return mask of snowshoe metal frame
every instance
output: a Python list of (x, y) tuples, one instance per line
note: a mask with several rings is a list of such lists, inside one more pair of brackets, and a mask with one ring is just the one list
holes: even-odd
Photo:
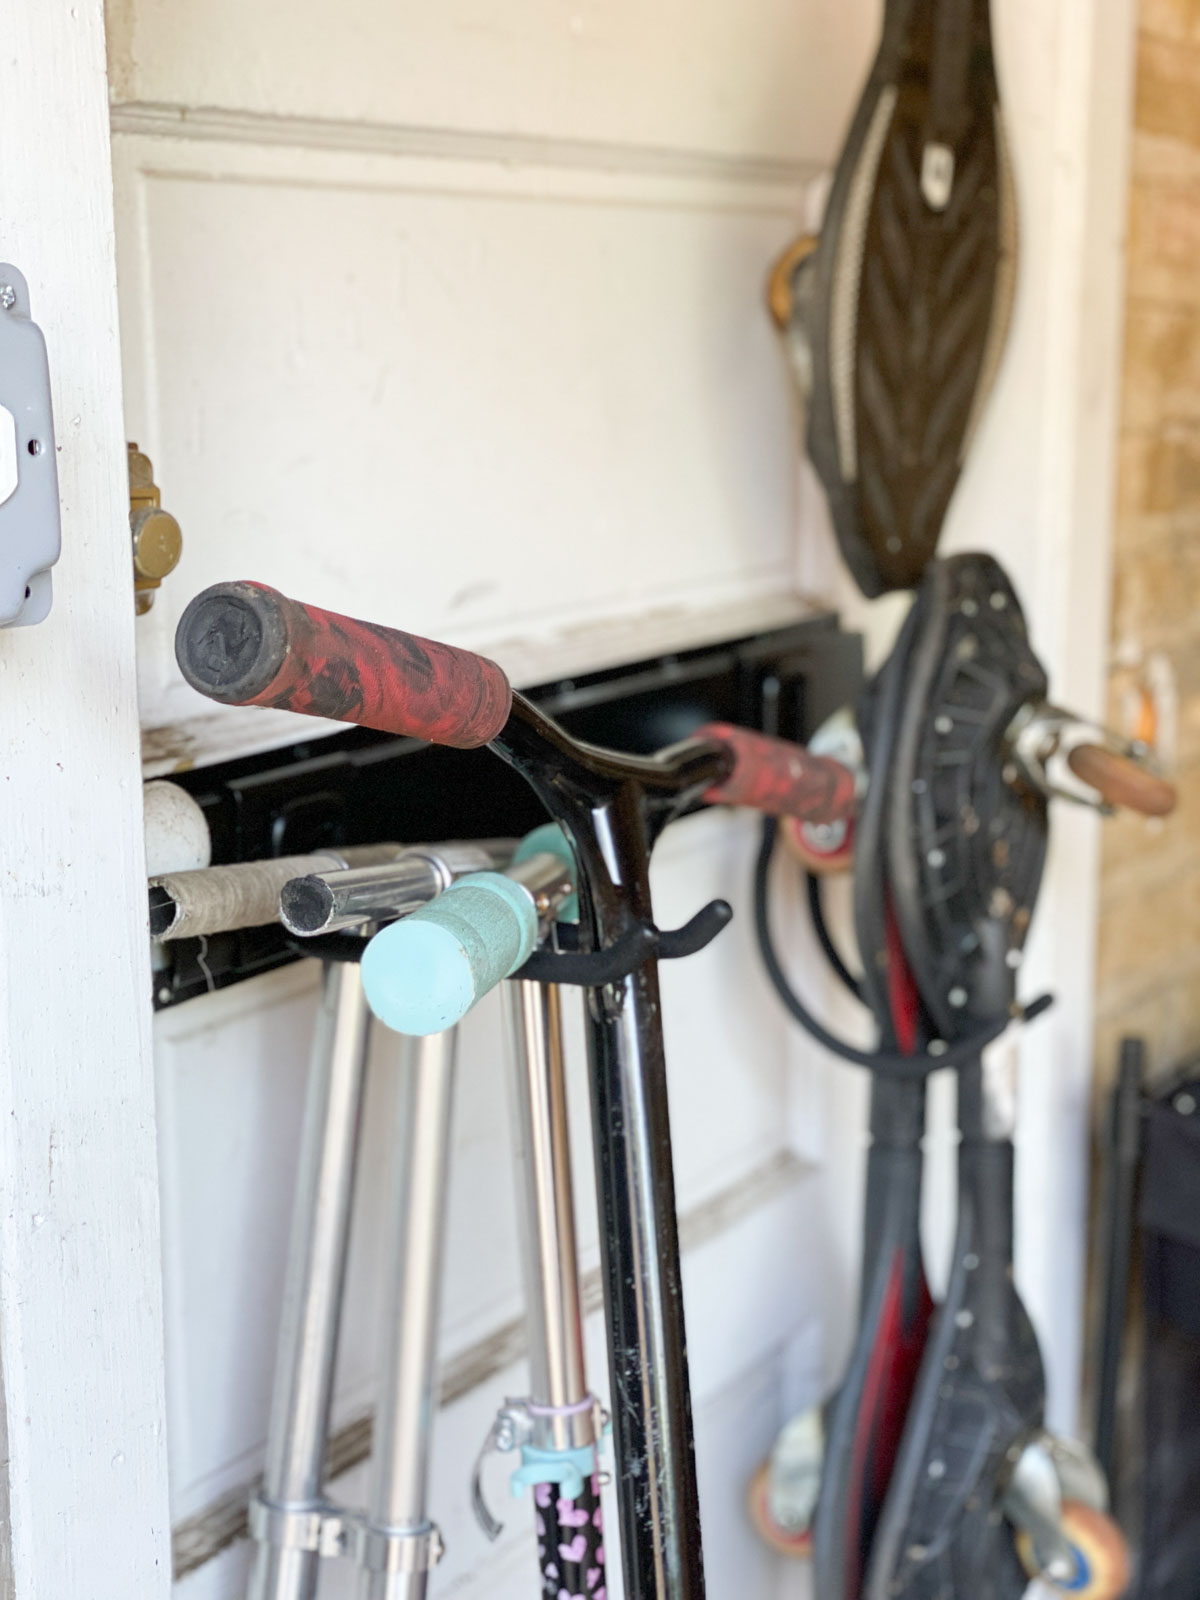
[(944, 517), (999, 366), (1007, 335), (1016, 280), (1017, 205), (999, 105), (987, 0), (888, 0), (881, 44), (837, 168), (817, 250), (795, 249), (779, 271), (791, 295), (772, 289), (775, 314), (790, 311), (789, 343), (802, 388), (808, 388), (808, 451), (825, 488), (842, 554), (865, 596), (915, 585), (936, 549)]

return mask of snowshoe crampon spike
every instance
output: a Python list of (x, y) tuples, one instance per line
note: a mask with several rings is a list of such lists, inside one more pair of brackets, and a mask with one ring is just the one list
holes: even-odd
[(783, 326), (808, 410), (808, 450), (826, 490), (842, 555), (866, 596), (915, 585), (936, 549), (947, 507), (998, 368), (1006, 340), (1016, 276), (1018, 211), (999, 107), (987, 0), (888, 0), (881, 45), (837, 168), (819, 244), (802, 239), (777, 264), (768, 287), (772, 313)]

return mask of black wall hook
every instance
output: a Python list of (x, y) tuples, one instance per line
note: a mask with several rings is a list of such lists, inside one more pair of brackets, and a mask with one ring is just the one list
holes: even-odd
[[(649, 959), (669, 960), (687, 957), (707, 947), (731, 921), (734, 913), (728, 902), (718, 899), (709, 903), (678, 930), (661, 931), (652, 925), (639, 924), (602, 951), (591, 951), (538, 949), (513, 976), (526, 980), (586, 987), (601, 987), (629, 976)], [(559, 924), (557, 932), (560, 945), (578, 940), (578, 930), (569, 924)]]

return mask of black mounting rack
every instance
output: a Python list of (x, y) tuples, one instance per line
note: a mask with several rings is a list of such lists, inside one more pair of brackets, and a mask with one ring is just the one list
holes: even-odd
[[(544, 822), (543, 808), (523, 780), (487, 751), (457, 751), (353, 728), (330, 737), (170, 776), (200, 803), (211, 830), (214, 865), (304, 853), (326, 846), (518, 836)], [(835, 615), (823, 613), (788, 626), (538, 686), (524, 692), (574, 735), (600, 745), (645, 754), (686, 737), (706, 721), (728, 721), (802, 741), (833, 711), (855, 700), (862, 680), (861, 638), (842, 630)], [(172, 941), (162, 946), (171, 964), (153, 975), (156, 1011), (299, 960), (298, 942), (276, 925), (199, 939)]]

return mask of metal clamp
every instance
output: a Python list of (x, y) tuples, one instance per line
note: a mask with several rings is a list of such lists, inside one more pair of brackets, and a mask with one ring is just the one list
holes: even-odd
[(354, 1557), (358, 1565), (366, 1571), (385, 1574), (427, 1572), (437, 1566), (446, 1551), (440, 1528), (430, 1522), (414, 1528), (396, 1529), (376, 1526), (356, 1519), (354, 1531)]
[[(497, 1414), (477, 1456), (471, 1479), (472, 1506), (477, 1522), (487, 1538), (494, 1542), (501, 1534), (504, 1524), (494, 1517), (483, 1494), (482, 1475), (487, 1456), (492, 1453), (531, 1452), (539, 1458), (544, 1469), (552, 1458), (559, 1458), (565, 1469), (562, 1478), (536, 1477), (536, 1481), (556, 1481), (587, 1476), (580, 1465), (589, 1453), (592, 1461), (588, 1471), (594, 1470), (597, 1446), (607, 1432), (610, 1419), (598, 1398), (590, 1395), (577, 1406), (564, 1409), (537, 1407), (529, 1398), (508, 1398)], [(545, 1424), (551, 1415), (568, 1425), (568, 1448), (557, 1448), (545, 1432)], [(535, 1480), (519, 1467), (513, 1478), (513, 1494), (518, 1497), (525, 1486)], [(608, 1481), (602, 1473), (600, 1482)]]
[(325, 1504), (305, 1507), (290, 1507), (273, 1504), (260, 1494), (253, 1497), (248, 1508), (248, 1522), (251, 1535), (255, 1541), (279, 1550), (292, 1550), (315, 1553), (324, 1558), (339, 1558), (347, 1552), (352, 1519), (339, 1508)]
[(248, 1512), (249, 1532), (255, 1541), (278, 1550), (291, 1550), (315, 1554), (324, 1559), (340, 1559), (351, 1554), (359, 1567), (375, 1573), (411, 1573), (433, 1570), (446, 1551), (440, 1528), (429, 1522), (413, 1528), (389, 1528), (372, 1524), (362, 1515), (328, 1504), (294, 1507), (275, 1505), (260, 1494), (252, 1498)]

